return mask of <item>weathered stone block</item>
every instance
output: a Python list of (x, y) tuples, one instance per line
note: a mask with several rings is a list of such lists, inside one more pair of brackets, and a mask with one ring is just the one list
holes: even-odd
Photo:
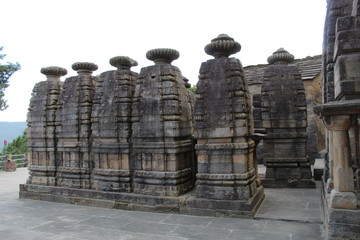
[(334, 74), (335, 90), (335, 95), (336, 99), (344, 99), (349, 100), (358, 98), (360, 91), (360, 71), (358, 67), (360, 63), (360, 56), (357, 54), (347, 54), (349, 55), (339, 56), (337, 59), (334, 69), (335, 75)]

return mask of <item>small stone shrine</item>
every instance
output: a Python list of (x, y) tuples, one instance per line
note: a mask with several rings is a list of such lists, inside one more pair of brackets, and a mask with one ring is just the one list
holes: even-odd
[(28, 167), (30, 171), (29, 183), (36, 184), (54, 186), (56, 185), (56, 174), (57, 172), (56, 157), (55, 121), (58, 99), (63, 83), (60, 79), (60, 77), (66, 75), (67, 71), (66, 69), (52, 66), (40, 69), (42, 74), (46, 75), (47, 80), (37, 83), (34, 87), (31, 100), (30, 101), (29, 112), (27, 117), (28, 127), (27, 132), (28, 142), (28, 146), (30, 154), (30, 159), (32, 159), (32, 164)]
[(93, 101), (91, 120), (92, 122), (92, 155), (94, 163), (92, 189), (103, 191), (110, 191), (131, 192), (130, 148), (131, 128), (131, 115), (133, 96), (135, 86), (138, 74), (130, 70), (131, 66), (136, 66), (137, 62), (128, 57), (122, 56), (118, 56), (110, 59), (110, 64), (118, 69), (101, 73), (98, 81)]
[[(264, 142), (264, 163), (266, 167), (266, 175), (262, 184), (266, 187), (311, 187), (315, 188), (315, 183), (313, 179), (309, 160), (306, 153), (306, 147), (307, 135), (306, 131), (307, 123), (307, 117), (305, 92), (300, 73), (297, 67), (287, 65), (294, 60), (294, 56), (290, 54), (285, 50), (281, 48), (268, 58), (269, 65), (264, 73), (263, 83), (261, 89), (261, 104), (258, 99), (254, 98), (255, 109), (261, 105), (261, 126), (265, 131)], [(255, 117), (259, 117), (259, 112), (255, 111)]]
[(178, 51), (171, 49), (154, 49), (147, 52), (146, 57), (150, 60), (154, 61), (155, 65), (147, 67), (141, 69), (135, 89), (132, 112), (132, 127), (133, 167), (134, 171), (133, 182), (134, 193), (163, 196), (177, 196), (185, 193), (194, 187), (195, 165), (192, 147), (191, 110), (189, 95), (186, 89), (184, 79), (179, 69), (170, 63), (179, 57)]
[(91, 185), (90, 179), (93, 166), (91, 156), (91, 121), (92, 103), (94, 94), (96, 78), (91, 75), (93, 71), (97, 70), (98, 66), (92, 63), (84, 62), (77, 62), (72, 65), (73, 70), (77, 71), (78, 76), (67, 78), (63, 84), (63, 88), (59, 96), (55, 122), (56, 126), (57, 148), (57, 186), (90, 189)]
[(213, 208), (231, 212), (236, 215), (240, 212), (250, 215), (255, 211), (264, 198), (263, 188), (256, 183), (256, 166), (254, 166), (254, 156), (253, 125), (251, 111), (251, 107), (247, 85), (242, 66), (239, 60), (235, 58), (229, 58), (230, 55), (240, 51), (241, 46), (227, 35), (221, 34), (205, 47), (205, 52), (215, 58), (201, 64), (199, 79), (196, 90), (196, 99), (194, 116), (195, 120), (195, 136), (197, 143), (195, 147), (198, 161), (196, 192), (197, 199), (188, 204), (200, 208)]

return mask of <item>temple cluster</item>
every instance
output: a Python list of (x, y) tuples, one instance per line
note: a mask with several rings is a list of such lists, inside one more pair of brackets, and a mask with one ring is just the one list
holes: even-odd
[(119, 56), (110, 59), (110, 64), (118, 69), (92, 76), (93, 71), (97, 70), (97, 65), (87, 62), (74, 63), (72, 67), (79, 74), (62, 82), (59, 78), (67, 73), (65, 69), (58, 67), (48, 67), (40, 70), (48, 79), (35, 85), (30, 105), (28, 119), (28, 134), (31, 159), (29, 184), (107, 192), (137, 194), (148, 196), (176, 197), (185, 194), (196, 187), (196, 196), (190, 197), (187, 201), (188, 208), (202, 208), (205, 212), (209, 205), (214, 209), (242, 214), (253, 215), (264, 197), (263, 189), (258, 179), (254, 156), (253, 123), (250, 97), (242, 66), (238, 59), (228, 57), (241, 49), (240, 45), (227, 35), (221, 34), (205, 47), (205, 52), (215, 57), (201, 65), (200, 77), (195, 94), (187, 90), (189, 86), (188, 81), (177, 67), (170, 64), (179, 57), (178, 51), (171, 49), (154, 49), (147, 52), (146, 57), (150, 60), (154, 61), (155, 65), (142, 68), (139, 75), (129, 69), (138, 63), (129, 57)]
[[(73, 63), (72, 68), (79, 74), (61, 81), (61, 77), (67, 74), (67, 70), (59, 67), (47, 67), (40, 70), (48, 79), (35, 85), (29, 107), (27, 133), (31, 158), (29, 167), (30, 175), (27, 184), (20, 185), (20, 197), (35, 199), (127, 209), (174, 212), (218, 216), (238, 216), (253, 217), (265, 197), (263, 187), (291, 187), (312, 188), (316, 187), (312, 174), (311, 165), (315, 160), (325, 163), (320, 189), (321, 193), (322, 214), (326, 239), (359, 239), (360, 233), (360, 79), (360, 45), (359, 41), (360, 25), (360, 0), (328, 0), (322, 59), (318, 56), (294, 63), (294, 56), (281, 47), (268, 58), (269, 65), (254, 66), (247, 69), (251, 76), (248, 83), (247, 75), (239, 60), (229, 56), (240, 51), (241, 45), (228, 35), (222, 34), (205, 46), (205, 52), (215, 58), (201, 64), (195, 93), (187, 90), (190, 85), (179, 69), (170, 63), (179, 57), (179, 52), (173, 49), (154, 49), (147, 52), (145, 56), (156, 64), (141, 69), (140, 74), (130, 70), (138, 63), (129, 57), (119, 56), (110, 59), (110, 64), (117, 68), (94, 77), (93, 72), (97, 70), (97, 64), (86, 62)], [(260, 177), (257, 162), (259, 158), (266, 167), (265, 175)], [(319, 127), (321, 118), (326, 128)]]

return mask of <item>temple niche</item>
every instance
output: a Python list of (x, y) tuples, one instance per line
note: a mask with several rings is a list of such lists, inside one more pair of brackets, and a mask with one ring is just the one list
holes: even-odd
[(240, 51), (241, 45), (228, 36), (223, 34), (215, 38), (205, 48), (205, 52), (215, 58), (201, 64), (199, 79), (196, 90), (196, 99), (194, 116), (195, 122), (194, 129), (197, 142), (195, 147), (197, 156), (197, 176), (196, 193), (197, 199), (189, 202), (190, 206), (207, 209), (212, 208), (223, 211), (229, 211), (231, 215), (237, 215), (241, 212), (251, 215), (255, 212), (264, 197), (263, 188), (256, 183), (256, 166), (254, 166), (254, 152), (255, 144), (253, 140), (253, 124), (249, 94), (242, 66), (239, 60), (235, 58), (229, 58), (230, 55)]
[(27, 118), (28, 126), (27, 130), (28, 146), (32, 162), (29, 167), (30, 173), (29, 183), (34, 184), (56, 186), (56, 175), (57, 171), (56, 166), (56, 148), (55, 125), (55, 121), (58, 99), (63, 83), (59, 78), (67, 74), (67, 70), (63, 68), (51, 66), (51, 67), (42, 68), (41, 73), (45, 75), (47, 79), (44, 81), (37, 83), (34, 87), (31, 100), (30, 99), (29, 112)]
[(262, 184), (266, 187), (311, 187), (315, 188), (315, 183), (313, 179), (309, 161), (306, 150), (307, 136), (307, 114), (305, 94), (305, 89), (301, 79), (300, 70), (295, 66), (288, 66), (294, 60), (294, 56), (290, 54), (285, 50), (281, 48), (276, 51), (268, 59), (269, 65), (265, 71), (261, 91), (260, 99), (254, 98), (255, 107), (254, 111), (258, 127), (264, 129), (264, 163), (266, 167), (266, 174)]
[(125, 56), (118, 56), (110, 59), (110, 64), (118, 69), (101, 73), (98, 80), (93, 101), (91, 117), (92, 145), (92, 155), (94, 167), (92, 172), (93, 176), (92, 189), (103, 191), (132, 192), (131, 181), (130, 156), (131, 120), (131, 113), (134, 90), (138, 74), (130, 70), (130, 68), (137, 65), (137, 61)]
[(166, 196), (178, 196), (187, 192), (192, 189), (194, 185), (195, 169), (195, 161), (193, 151), (191, 116), (191, 100), (185, 86), (185, 82), (180, 70), (170, 63), (179, 57), (179, 52), (173, 49), (160, 48), (148, 51), (146, 57), (150, 60), (154, 61), (155, 65), (142, 68), (139, 74), (134, 93), (132, 112), (132, 161), (134, 173), (133, 174), (133, 188), (134, 193), (149, 195)]
[(92, 63), (84, 62), (77, 62), (72, 65), (73, 70), (77, 71), (78, 76), (67, 78), (63, 84), (63, 88), (59, 96), (55, 122), (56, 127), (57, 153), (56, 166), (57, 164), (57, 186), (91, 189), (91, 174), (93, 166), (91, 156), (91, 119), (92, 103), (94, 94), (96, 78), (92, 76), (92, 72), (97, 70), (98, 66)]

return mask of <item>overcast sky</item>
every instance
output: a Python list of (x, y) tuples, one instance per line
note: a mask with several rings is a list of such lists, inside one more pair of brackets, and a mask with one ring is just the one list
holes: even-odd
[(180, 58), (172, 63), (178, 66), (184, 76), (188, 78), (193, 86), (198, 80), (198, 73), (201, 62), (211, 59), (203, 50), (205, 45), (220, 34), (226, 33), (242, 45), (241, 51), (234, 55), (246, 66), (266, 63), (266, 58), (282, 46), (297, 58), (321, 54), (323, 31), (326, 7), (326, 0), (185, 0), (46, 0), (2, 0), (0, 13), (1, 29), (0, 46), (4, 46), (3, 53), (7, 54), (6, 61), (19, 62), (23, 68), (11, 77), (10, 86), (6, 91), (9, 108), (5, 111), (0, 112), (0, 121), (26, 121), (27, 110), (34, 83), (45, 80), (45, 76), (40, 73), (40, 68), (48, 66), (60, 66), (68, 69), (68, 75), (62, 78), (77, 75), (71, 68), (72, 62), (87, 61), (96, 63), (99, 67), (95, 74), (114, 69), (109, 63), (109, 58), (120, 55), (128, 56), (138, 61), (139, 66), (131, 69), (137, 72), (142, 68), (154, 64), (145, 57), (147, 51), (154, 48), (174, 48), (180, 52)]

